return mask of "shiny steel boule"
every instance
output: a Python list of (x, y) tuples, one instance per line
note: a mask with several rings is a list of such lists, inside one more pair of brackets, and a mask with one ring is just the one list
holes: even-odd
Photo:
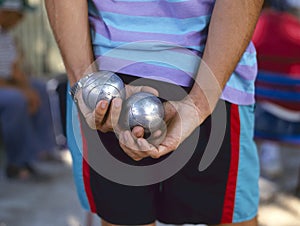
[(128, 98), (124, 104), (122, 111), (122, 120), (125, 127), (131, 129), (136, 126), (142, 126), (145, 130), (145, 132), (150, 133), (159, 129), (161, 129), (164, 124), (163, 117), (164, 119), (164, 109), (161, 101), (154, 95), (150, 93), (144, 92), (140, 92), (135, 94), (134, 94)]
[(90, 109), (95, 109), (95, 108), (97, 104), (100, 100), (107, 100), (109, 104), (110, 103), (112, 99), (118, 97), (124, 99), (125, 97), (125, 93), (124, 84), (122, 80), (119, 76), (114, 73), (110, 72), (95, 72), (90, 76), (84, 84), (82, 88), (82, 96), (85, 103)]

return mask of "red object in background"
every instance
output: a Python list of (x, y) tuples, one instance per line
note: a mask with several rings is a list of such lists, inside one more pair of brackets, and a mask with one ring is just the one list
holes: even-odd
[(283, 74), (287, 74), (292, 77), (300, 78), (300, 19), (286, 12), (279, 12), (271, 9), (267, 9), (262, 12), (253, 36), (253, 41), (256, 47), (258, 55), (258, 64), (259, 70), (274, 72)]

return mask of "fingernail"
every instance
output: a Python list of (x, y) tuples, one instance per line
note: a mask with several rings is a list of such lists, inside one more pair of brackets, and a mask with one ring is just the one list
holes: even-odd
[(139, 139), (137, 139), (137, 142), (139, 146), (142, 146), (142, 141)]
[(115, 107), (119, 108), (121, 105), (121, 101), (122, 103), (121, 99), (117, 99), (114, 101)]
[(105, 109), (107, 104), (106, 101), (103, 101), (101, 104), (101, 108), (104, 109)]

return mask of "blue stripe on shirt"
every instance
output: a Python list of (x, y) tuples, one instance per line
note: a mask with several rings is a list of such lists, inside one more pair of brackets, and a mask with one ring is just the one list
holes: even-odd
[(254, 80), (251, 80), (243, 79), (241, 76), (234, 72), (229, 79), (226, 84), (226, 85), (235, 89), (241, 91), (248, 93), (254, 93), (255, 87), (253, 81)]
[[(210, 16), (204, 16), (189, 18), (181, 19), (162, 17), (151, 17), (135, 16), (123, 15), (114, 13), (106, 12), (101, 12), (101, 15), (106, 24), (120, 30), (140, 32), (168, 34), (183, 34), (188, 33), (194, 31), (200, 31), (204, 29), (207, 25), (209, 20), (210, 20)], [(152, 25), (155, 24), (155, 26)]]
[[(94, 31), (94, 29), (91, 29), (91, 35), (94, 47), (98, 47), (94, 50), (99, 51), (95, 54), (98, 55), (103, 54), (107, 51), (112, 50), (110, 49), (115, 48), (125, 44), (129, 44), (128, 42), (120, 41), (114, 41), (110, 39), (109, 39), (102, 35)], [(200, 45), (187, 45), (181, 46), (184, 48), (197, 51), (201, 53), (204, 51), (205, 44), (203, 43), (198, 44)], [(155, 41), (158, 43), (164, 43), (164, 41), (153, 40), (153, 42)], [(161, 45), (159, 47), (160, 49), (164, 48), (166, 48)], [(159, 46), (154, 47), (157, 49), (158, 47)], [(154, 46), (151, 46), (151, 50), (153, 47)], [(147, 40), (145, 39), (144, 41), (146, 42)], [(140, 40), (136, 42), (141, 42)], [(183, 39), (186, 37), (182, 37)], [(129, 42), (132, 43), (134, 42)]]

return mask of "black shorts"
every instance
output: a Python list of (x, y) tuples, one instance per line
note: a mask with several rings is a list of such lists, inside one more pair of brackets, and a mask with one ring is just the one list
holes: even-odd
[[(156, 220), (171, 224), (214, 224), (238, 222), (249, 220), (255, 217), (257, 213), (259, 197), (258, 190), (259, 167), (256, 148), (253, 138), (254, 106), (240, 106), (223, 101), (218, 104), (225, 106), (223, 110), (216, 110), (214, 114), (226, 114), (225, 119), (224, 135), (217, 154), (205, 170), (199, 172), (199, 164), (207, 151), (208, 145), (212, 142), (211, 131), (213, 123), (212, 117), (208, 117), (205, 121), (181, 146), (182, 147), (191, 139), (197, 137), (196, 147), (191, 157), (181, 169), (170, 177), (160, 182), (143, 186), (127, 185), (112, 180), (97, 170), (97, 159), (101, 158), (97, 149), (89, 133), (96, 133), (89, 130), (83, 119), (80, 124), (75, 106), (69, 97), (68, 104), (68, 140), (73, 159), (75, 180), (79, 197), (82, 204), (86, 209), (98, 214), (103, 219), (113, 224), (128, 225), (140, 225), (152, 223)], [(107, 152), (118, 161), (126, 165), (143, 167), (158, 164), (170, 158), (179, 150), (184, 152), (185, 148), (180, 148), (158, 160), (147, 158), (137, 162), (126, 155), (119, 146), (117, 137), (112, 133), (98, 133), (97, 135)], [(81, 134), (77, 131), (81, 128)]]

